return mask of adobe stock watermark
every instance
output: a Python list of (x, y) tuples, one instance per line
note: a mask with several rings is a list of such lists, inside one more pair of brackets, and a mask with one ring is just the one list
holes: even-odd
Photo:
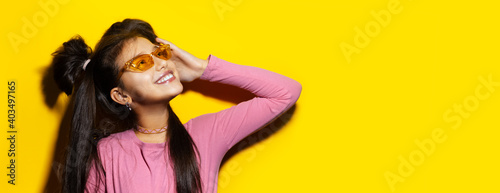
[(480, 83), (476, 87), (473, 94), (465, 97), (463, 101), (455, 104), (444, 112), (443, 117), (444, 122), (453, 124), (450, 129), (436, 128), (432, 130), (429, 137), (422, 139), (415, 139), (414, 142), (417, 147), (406, 156), (400, 155), (398, 156), (399, 164), (396, 171), (385, 171), (384, 176), (392, 193), (396, 190), (396, 185), (403, 182), (415, 172), (416, 167), (421, 166), (425, 161), (425, 159), (435, 153), (438, 144), (444, 143), (448, 138), (447, 132), (454, 131), (460, 127), (463, 121), (471, 116), (471, 113), (477, 111), (480, 105), (480, 102), (488, 99), (496, 91), (496, 87), (500, 87), (500, 82), (494, 82), (492, 79), (492, 74), (489, 74), (487, 78), (481, 76), (477, 77)]
[(362, 49), (366, 48), (370, 43), (373, 39), (381, 33), (382, 27), (385, 28), (391, 23), (392, 17), (394, 15), (400, 14), (404, 8), (399, 0), (389, 0), (386, 6), (388, 8), (377, 11), (371, 9), (370, 14), (373, 18), (373, 20), (367, 22), (364, 27), (364, 30), (357, 26), (354, 27), (355, 34), (353, 40), (353, 44), (350, 44), (343, 41), (339, 45), (342, 53), (349, 64), (352, 60), (351, 58), (353, 54), (360, 54)]
[(212, 3), (215, 10), (220, 19), (220, 21), (223, 21), (224, 19), (224, 14), (227, 12), (231, 12), (243, 2), (243, 0), (214, 0), (213, 3)]
[(49, 21), (49, 17), (51, 18), (55, 17), (58, 13), (60, 9), (60, 5), (66, 5), (70, 0), (39, 0), (38, 3), (41, 9), (33, 14), (31, 17), (21, 16), (22, 26), (19, 32), (9, 32), (7, 35), (10, 44), (16, 54), (20, 51), (20, 46), (24, 44), (28, 44), (29, 40), (35, 37), (38, 33), (39, 29), (46, 26)]

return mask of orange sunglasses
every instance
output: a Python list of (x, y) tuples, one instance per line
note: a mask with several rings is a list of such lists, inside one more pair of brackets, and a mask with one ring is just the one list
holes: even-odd
[(169, 44), (161, 44), (154, 46), (157, 48), (152, 53), (139, 55), (126, 62), (124, 68), (119, 72), (118, 79), (120, 79), (123, 74), (124, 71), (139, 72), (143, 72), (154, 66), (154, 60), (153, 56), (155, 56), (161, 59), (166, 60), (170, 59), (172, 55)]

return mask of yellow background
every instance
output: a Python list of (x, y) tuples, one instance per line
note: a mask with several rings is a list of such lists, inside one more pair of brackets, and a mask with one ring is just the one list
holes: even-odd
[[(1, 16), (3, 25), (0, 29), (2, 63), (0, 113), (2, 138), (0, 142), (0, 188), (2, 192), (41, 192), (51, 169), (52, 156), (59, 125), (69, 98), (61, 94), (54, 109), (45, 106), (41, 83), (42, 77), (51, 60), (51, 53), (75, 34), (80, 34), (92, 48), (110, 25), (125, 18), (138, 18), (150, 22), (159, 35), (200, 58), (206, 58), (210, 53), (230, 62), (264, 68), (290, 77), (302, 83), (303, 90), (292, 118), (282, 129), (270, 137), (236, 154), (222, 167), (218, 192), (463, 192), (500, 192), (499, 137), (500, 86), (489, 90), (480, 82), (481, 78), (500, 82), (498, 49), (500, 31), (498, 27), (499, 7), (494, 1), (453, 1), (407, 0), (297, 1), (231, 0), (163, 1), (28, 0), (4, 2)], [(177, 97), (171, 104), (183, 122), (199, 115), (224, 109), (235, 104), (189, 91)], [(7, 153), (9, 146), (7, 139), (7, 88), (6, 81), (17, 80), (16, 94), (17, 126), (16, 186), (7, 184)], [(358, 53), (347, 55), (342, 52), (341, 45), (355, 46), (356, 28), (366, 33), (366, 25), (371, 31), (381, 28)], [(430, 155), (424, 155), (414, 141), (430, 139), (441, 128), (446, 141), (436, 144)], [(387, 26), (382, 26), (370, 12), (381, 13), (398, 3), (401, 12), (392, 14)], [(419, 164), (410, 175), (402, 177), (398, 169), (403, 163), (400, 158), (417, 160)], [(453, 111), (456, 105), (473, 107), (466, 119)], [(24, 21), (35, 22), (37, 31), (23, 36)], [(11, 44), (9, 34), (15, 34), (25, 38), (25, 42), (18, 45)], [(387, 171), (404, 179), (391, 185), (386, 178)], [(48, 11), (38, 3), (54, 2), (58, 7)], [(461, 120), (460, 124), (446, 119), (444, 115), (451, 110), (450, 116)], [(485, 100), (476, 98), (477, 87), (483, 95), (489, 95)], [(457, 129), (451, 129), (456, 123)]]

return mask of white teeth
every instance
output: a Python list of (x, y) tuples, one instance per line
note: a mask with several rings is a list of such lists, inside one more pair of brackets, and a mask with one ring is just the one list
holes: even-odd
[(173, 75), (171, 74), (169, 74), (165, 76), (158, 81), (156, 82), (159, 84), (163, 83), (164, 82), (173, 77)]

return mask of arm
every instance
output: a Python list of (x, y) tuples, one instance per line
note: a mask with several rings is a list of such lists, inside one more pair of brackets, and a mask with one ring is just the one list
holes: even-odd
[(292, 79), (274, 72), (255, 67), (240, 65), (225, 61), (214, 56), (210, 55), (205, 69), (200, 78), (211, 82), (216, 82), (236, 86), (249, 91), (257, 96), (250, 100), (242, 102), (229, 108), (216, 113), (212, 113), (203, 115), (190, 120), (195, 127), (203, 127), (211, 132), (202, 134), (206, 137), (209, 136), (214, 136), (219, 139), (211, 140), (221, 144), (218, 145), (226, 151), (242, 139), (258, 129), (266, 125), (291, 107), (299, 98), (302, 88), (300, 83)]

